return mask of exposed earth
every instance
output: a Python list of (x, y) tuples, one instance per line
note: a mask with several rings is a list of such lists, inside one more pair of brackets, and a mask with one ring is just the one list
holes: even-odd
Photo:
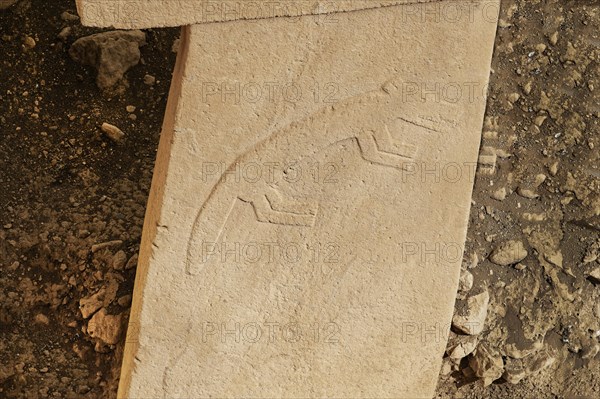
[[(144, 214), (176, 49), (179, 29), (160, 29), (87, 39), (73, 46), (77, 39), (104, 31), (81, 27), (72, 0), (22, 0), (1, 2), (0, 20), (0, 205), (0, 398), (115, 398)], [(562, 1), (503, 1), (494, 55), (479, 169), (476, 179), (460, 289), (448, 350), (440, 375), (437, 398), (600, 398), (600, 30), (600, 3), (594, 0)], [(116, 67), (112, 55), (120, 55)]]

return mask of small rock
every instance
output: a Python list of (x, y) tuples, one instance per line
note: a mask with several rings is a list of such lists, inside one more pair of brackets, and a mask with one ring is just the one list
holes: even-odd
[(80, 299), (79, 306), (82, 315), (84, 319), (86, 319), (103, 306), (104, 302), (105, 290), (100, 290), (92, 296)]
[(481, 293), (470, 297), (467, 300), (466, 306), (456, 312), (452, 320), (453, 327), (466, 334), (471, 335), (476, 335), (482, 332), (484, 328), (489, 302), (489, 295), (487, 289)]
[(127, 257), (126, 253), (122, 250), (119, 250), (113, 257), (111, 262), (112, 266), (115, 270), (123, 270), (127, 262)]
[(524, 366), (522, 361), (517, 359), (507, 359), (504, 372), (502, 376), (508, 383), (513, 384), (517, 384), (525, 378), (527, 377), (527, 371)]
[(130, 68), (138, 64), (141, 58), (140, 47), (146, 44), (146, 37), (145, 33), (139, 30), (125, 31), (127, 30), (119, 30), (100, 33), (81, 38), (74, 42), (69, 51), (69, 53), (72, 59), (85, 65), (89, 65), (95, 67), (98, 72), (96, 83), (100, 89), (107, 89), (113, 86), (119, 82)]
[(515, 269), (520, 271), (525, 270), (527, 266), (521, 263), (517, 263), (515, 266)]
[(539, 195), (537, 194), (532, 190), (519, 187), (517, 190), (517, 193), (521, 196), (528, 199), (534, 199), (539, 197)]
[(559, 35), (558, 31), (556, 31), (549, 37), (549, 41), (552, 45), (556, 45), (558, 41), (559, 37)]
[(541, 127), (543, 123), (544, 123), (547, 118), (547, 116), (545, 115), (540, 115), (535, 118), (534, 123), (536, 126)]
[(147, 74), (143, 77), (144, 84), (151, 86), (155, 84), (156, 80), (154, 76)]
[(577, 48), (571, 42), (567, 42), (567, 50), (565, 55), (564, 53), (563, 60), (565, 62), (570, 62), (575, 63), (577, 59)]
[(133, 268), (137, 266), (138, 260), (138, 255), (136, 254), (134, 254), (128, 261), (126, 265), (125, 264), (125, 269), (128, 270)]
[(126, 105), (126, 110), (128, 113), (132, 113), (135, 112), (136, 108), (136, 107), (132, 105), (128, 105), (127, 107)]
[(132, 296), (130, 295), (125, 295), (117, 299), (118, 306), (119, 305), (123, 307), (126, 307), (130, 305), (132, 298)]
[(477, 267), (479, 263), (479, 258), (476, 252), (473, 252), (469, 257), (466, 267), (469, 269), (473, 269)]
[(546, 218), (546, 214), (544, 213), (532, 213), (526, 212), (522, 215), (524, 220), (531, 222), (541, 222), (545, 220)]
[(35, 323), (39, 324), (48, 325), (49, 325), (49, 319), (46, 315), (39, 313), (41, 314), (37, 314), (34, 319)]
[(173, 43), (171, 49), (172, 52), (174, 53), (178, 53), (180, 46), (181, 40), (180, 38), (176, 38)]
[(476, 347), (478, 342), (478, 338), (473, 336), (457, 336), (454, 338), (449, 340), (449, 343), (446, 352), (451, 359), (455, 362), (458, 362), (462, 359), (466, 357), (474, 351)]
[(59, 34), (57, 36), (60, 40), (64, 41), (71, 35), (72, 29), (73, 28), (66, 26), (68, 27), (63, 28)]
[(26, 36), (23, 41), (23, 45), (25, 49), (29, 50), (34, 48), (36, 45), (36, 41), (30, 36)]
[(552, 176), (556, 176), (556, 175), (558, 172), (558, 165), (559, 165), (558, 161), (556, 161), (549, 167), (549, 171)]
[(518, 93), (514, 92), (508, 96), (508, 101), (512, 104), (519, 100), (520, 96)]
[(123, 314), (115, 315), (109, 315), (104, 307), (89, 320), (87, 331), (91, 337), (99, 339), (103, 344), (110, 345), (114, 345), (118, 343), (123, 331)]
[(598, 253), (593, 252), (589, 252), (584, 256), (583, 261), (583, 265), (591, 263), (597, 260), (599, 255)]
[(81, 360), (85, 360), (88, 358), (89, 352), (90, 350), (88, 345), (85, 345), (81, 342), (77, 342), (73, 344), (72, 348), (74, 352)]
[(469, 360), (469, 364), (475, 375), (483, 380), (484, 386), (488, 386), (494, 381), (502, 377), (504, 370), (504, 363), (501, 355), (482, 344), (477, 347), (474, 355)]
[(111, 247), (121, 245), (123, 242), (120, 240), (112, 240), (114, 241), (110, 241), (98, 244), (92, 245), (91, 249), (92, 253), (94, 253), (100, 250)]
[(543, 174), (539, 173), (541, 174), (537, 174), (535, 178), (535, 183), (534, 183), (536, 187), (538, 187), (546, 181), (547, 177), (545, 174)]
[(493, 193), (491, 196), (494, 200), (495, 199), (499, 201), (503, 201), (506, 197), (507, 193), (506, 188), (503, 187), (493, 192), (495, 193)]
[(535, 48), (537, 52), (541, 54), (542, 53), (546, 50), (547, 46), (543, 43), (539, 43)]
[(544, 253), (544, 257), (547, 261), (556, 266), (562, 268), (563, 266), (563, 256), (561, 252), (559, 251), (554, 251), (552, 252)]
[(84, 318), (87, 318), (99, 309), (110, 305), (116, 297), (117, 292), (119, 288), (119, 283), (114, 279), (110, 279), (107, 285), (103, 287), (97, 292), (95, 294), (80, 300), (80, 310)]
[(465, 270), (461, 272), (461, 274), (459, 282), (459, 286), (458, 290), (461, 292), (467, 292), (472, 288), (474, 279), (472, 273), (466, 270)]
[(528, 254), (522, 242), (517, 240), (511, 240), (503, 243), (496, 247), (490, 256), (490, 260), (494, 263), (498, 265), (505, 266), (511, 265), (519, 262), (526, 258)]
[(122, 131), (117, 127), (113, 125), (107, 123), (103, 123), (101, 127), (102, 130), (109, 138), (115, 142), (121, 142), (125, 135), (123, 131)]
[(512, 24), (506, 20), (502, 18), (501, 17), (498, 21), (498, 27), (503, 28), (507, 28), (512, 26)]
[(78, 21), (79, 20), (79, 16), (71, 13), (67, 11), (66, 11), (61, 14), (61, 18), (63, 21), (70, 22)]
[(596, 285), (600, 284), (600, 267), (599, 267), (590, 272), (590, 273), (588, 276), (588, 280), (594, 284), (595, 285)]

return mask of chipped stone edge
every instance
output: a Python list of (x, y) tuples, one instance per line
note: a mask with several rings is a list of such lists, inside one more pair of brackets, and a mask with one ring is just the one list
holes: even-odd
[(164, 189), (167, 175), (176, 120), (176, 113), (181, 95), (182, 87), (182, 81), (188, 56), (190, 27), (181, 27), (181, 44), (173, 74), (173, 79), (171, 85), (160, 138), (145, 218), (140, 248), (138, 266), (135, 279), (131, 310), (128, 325), (117, 397), (121, 399), (128, 399), (132, 376), (136, 365), (135, 361), (139, 346), (139, 339), (141, 330), (139, 326), (143, 302), (143, 296), (148, 274), (148, 266), (155, 250), (153, 245), (158, 229), (158, 222), (160, 217), (164, 195)]

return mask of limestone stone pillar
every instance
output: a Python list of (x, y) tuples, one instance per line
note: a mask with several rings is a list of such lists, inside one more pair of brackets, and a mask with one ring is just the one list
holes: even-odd
[(499, 1), (351, 1), (287, 2), (289, 7), (274, 14), (221, 13), (208, 19), (201, 5), (232, 6), (234, 1), (221, 2), (78, 0), (83, 22), (89, 25), (140, 28), (184, 24), (146, 216), (119, 393), (120, 398), (242, 397), (257, 398), (424, 398), (433, 396), (453, 311), (479, 145)]

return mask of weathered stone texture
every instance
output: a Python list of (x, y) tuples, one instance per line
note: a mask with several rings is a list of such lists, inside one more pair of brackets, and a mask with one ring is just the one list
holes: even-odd
[(339, 397), (400, 398), (429, 397), (433, 394), (452, 318), (481, 131), (496, 19), (487, 2), (462, 2), (472, 10), (461, 19), (445, 17), (425, 21), (419, 16), (407, 16), (406, 6), (380, 7), (339, 13), (327, 24), (321, 15), (193, 25), (185, 28), (168, 106), (145, 225), (119, 397), (127, 398), (218, 397)]

